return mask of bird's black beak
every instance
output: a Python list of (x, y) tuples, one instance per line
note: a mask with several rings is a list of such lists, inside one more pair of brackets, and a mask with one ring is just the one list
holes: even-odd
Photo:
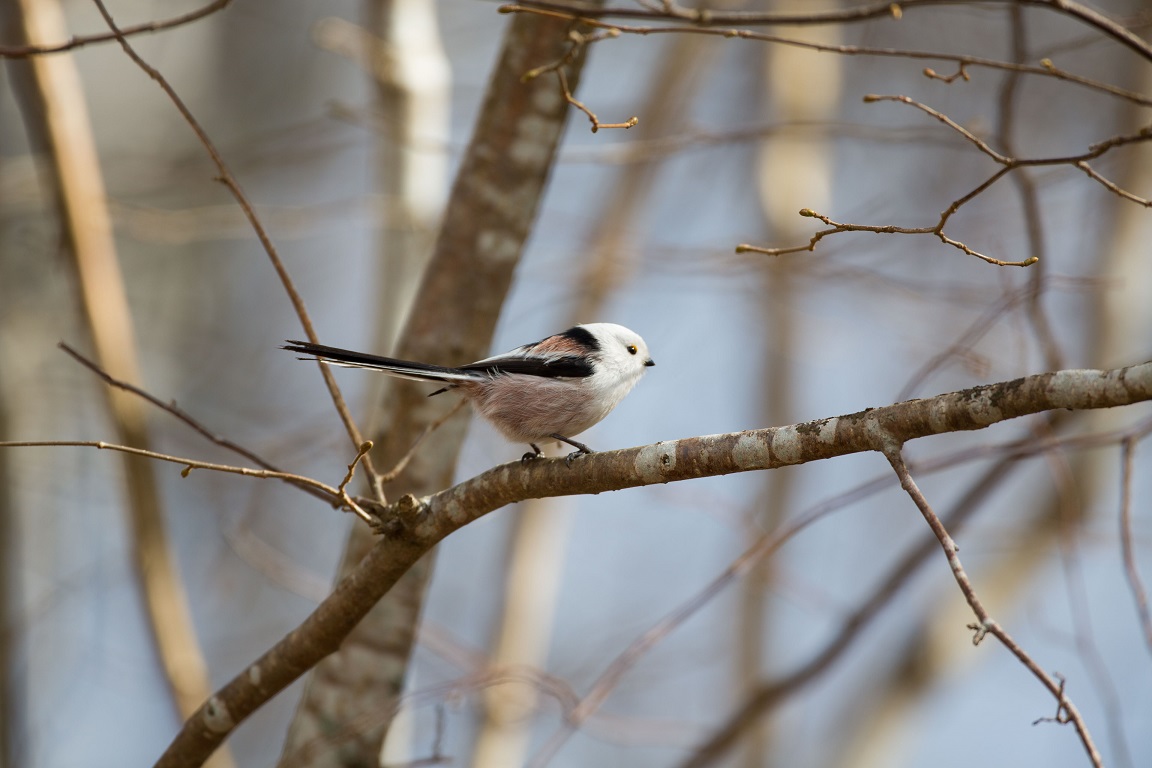
[(650, 367), (655, 365), (654, 361), (650, 358), (646, 360), (645, 360), (644, 364), (646, 367)]

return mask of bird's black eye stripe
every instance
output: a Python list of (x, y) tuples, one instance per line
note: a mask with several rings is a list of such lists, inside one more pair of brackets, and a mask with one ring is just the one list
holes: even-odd
[(636, 345), (627, 345), (626, 348), (628, 352), (632, 355), (636, 355), (638, 351)]

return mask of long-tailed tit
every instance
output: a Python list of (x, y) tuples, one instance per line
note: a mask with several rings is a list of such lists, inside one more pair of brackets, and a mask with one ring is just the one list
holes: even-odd
[(468, 399), (475, 410), (511, 441), (528, 443), (534, 451), (523, 456), (527, 460), (542, 454), (537, 444), (550, 438), (567, 443), (578, 450), (567, 458), (592, 452), (586, 445), (571, 439), (603, 420), (637, 383), (648, 367), (654, 365), (644, 339), (626, 327), (609, 323), (583, 324), (508, 352), (455, 368), (395, 359), (289, 339), (286, 350), (311, 355), (318, 360), (342, 366), (377, 370), (395, 377), (448, 384), (429, 396), (454, 389)]

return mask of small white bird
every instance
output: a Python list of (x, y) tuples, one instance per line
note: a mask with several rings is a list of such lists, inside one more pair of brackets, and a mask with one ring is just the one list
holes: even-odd
[(637, 383), (647, 368), (654, 365), (644, 340), (630, 329), (611, 323), (580, 324), (568, 330), (502, 354), (455, 368), (383, 357), (290, 339), (285, 350), (312, 355), (316, 359), (337, 365), (377, 370), (397, 378), (448, 383), (430, 396), (454, 389), (470, 401), (474, 409), (511, 441), (528, 443), (534, 451), (524, 455), (524, 461), (541, 455), (538, 443), (550, 438), (564, 442), (578, 449), (567, 458), (593, 452), (586, 445), (571, 439), (604, 419)]

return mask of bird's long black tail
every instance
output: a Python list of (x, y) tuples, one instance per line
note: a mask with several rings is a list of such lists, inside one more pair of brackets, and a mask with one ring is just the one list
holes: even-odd
[(280, 348), (296, 353), (311, 356), (303, 359), (315, 359), (341, 366), (377, 370), (392, 376), (421, 381), (452, 382), (467, 381), (475, 381), (483, 378), (478, 373), (466, 371), (460, 369), (417, 362), (401, 360), (297, 340), (288, 340), (286, 345)]

